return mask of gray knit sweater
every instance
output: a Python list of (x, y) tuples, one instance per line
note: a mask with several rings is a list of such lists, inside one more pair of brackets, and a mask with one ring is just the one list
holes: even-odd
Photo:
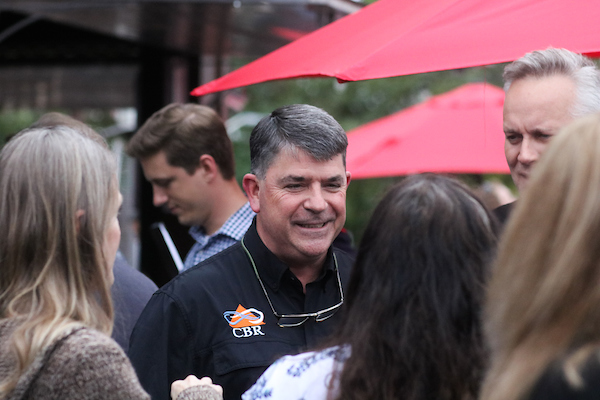
[[(78, 327), (65, 332), (53, 343), (43, 350), (20, 378), (16, 388), (12, 391), (7, 400), (36, 399), (42, 400), (53, 399), (103, 399), (150, 399), (149, 395), (143, 390), (127, 357), (117, 343), (107, 336), (90, 328)], [(15, 364), (15, 360), (8, 348), (7, 340), (19, 323), (13, 319), (0, 319), (0, 380), (8, 376)], [(184, 390), (176, 400), (217, 400), (222, 398), (216, 391), (204, 386), (197, 386)]]

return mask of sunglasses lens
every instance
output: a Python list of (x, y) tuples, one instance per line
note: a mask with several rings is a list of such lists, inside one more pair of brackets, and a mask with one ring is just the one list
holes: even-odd
[(284, 317), (280, 318), (278, 322), (278, 326), (283, 327), (296, 327), (301, 325), (309, 319), (309, 317), (297, 317), (291, 316), (289, 317)]
[(315, 318), (316, 322), (321, 322), (326, 320), (333, 316), (341, 306), (341, 302), (339, 305), (334, 308), (330, 310), (328, 310), (318, 314)]

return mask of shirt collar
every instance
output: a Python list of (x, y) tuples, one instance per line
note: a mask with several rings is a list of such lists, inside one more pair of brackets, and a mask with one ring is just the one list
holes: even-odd
[[(254, 217), (252, 224), (244, 236), (244, 242), (253, 259), (262, 281), (275, 291), (279, 291), (279, 286), (286, 273), (292, 274), (287, 265), (276, 257), (266, 246), (258, 234), (256, 227), (256, 217)], [(328, 271), (334, 272), (333, 252), (333, 248), (331, 245), (328, 250), (323, 269), (317, 280), (321, 280), (325, 275), (331, 275)]]
[(220, 235), (224, 235), (232, 238), (237, 241), (241, 240), (247, 230), (247, 225), (243, 223), (247, 221), (249, 216), (254, 214), (248, 201), (243, 206), (234, 213), (228, 219), (216, 232), (211, 235), (206, 235), (206, 232), (203, 226), (192, 226), (188, 232), (197, 242), (202, 243), (213, 237)]

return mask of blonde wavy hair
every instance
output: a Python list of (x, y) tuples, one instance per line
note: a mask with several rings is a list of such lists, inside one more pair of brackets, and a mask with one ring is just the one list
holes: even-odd
[(582, 383), (578, 368), (600, 342), (600, 247), (597, 242), (600, 232), (600, 115), (592, 115), (576, 121), (566, 127), (552, 141), (534, 171), (529, 186), (519, 201), (502, 238), (487, 298), (486, 315), (486, 326), (492, 353), (492, 363), (482, 391), (482, 400), (505, 400), (526, 398), (539, 378), (554, 361), (564, 361), (564, 373), (569, 382), (576, 386)]
[(0, 264), (0, 318), (18, 318), (23, 321), (10, 338), (11, 346), (17, 361), (17, 366), (12, 375), (0, 383), (0, 399), (14, 388), (20, 376), (33, 361), (38, 353), (62, 332), (74, 325), (82, 324), (110, 334), (112, 327), (113, 312), (110, 291), (111, 274), (102, 251), (104, 239), (110, 220), (110, 210), (117, 200), (116, 161), (106, 146), (97, 140), (65, 126), (56, 126), (23, 130), (7, 143), (0, 153)]

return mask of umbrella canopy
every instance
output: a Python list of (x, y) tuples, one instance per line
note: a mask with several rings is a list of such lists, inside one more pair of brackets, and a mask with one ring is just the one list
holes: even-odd
[(235, 71), (195, 89), (191, 94), (197, 96), (271, 80), (304, 77), (335, 77), (342, 81), (354, 81), (484, 65), (512, 61), (531, 51), (550, 47), (563, 47), (576, 52), (597, 56), (600, 51), (600, 2), (595, 0), (379, 0), (374, 3), (303, 37)]
[(503, 89), (482, 82), (464, 85), (447, 93), (429, 98), (424, 102), (357, 128), (348, 133), (347, 168), (352, 174), (353, 179), (404, 175), (423, 172), (450, 173), (510, 173), (504, 155), (504, 136), (502, 122), (502, 111), (504, 99)]

